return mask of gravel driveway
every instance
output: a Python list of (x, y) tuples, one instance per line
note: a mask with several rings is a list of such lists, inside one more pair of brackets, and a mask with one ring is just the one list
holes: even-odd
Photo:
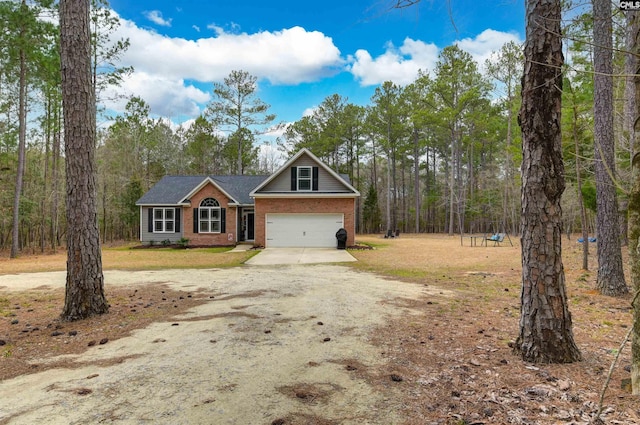
[[(366, 378), (386, 373), (381, 352), (369, 342), (375, 328), (390, 317), (409, 316), (414, 312), (401, 301), (428, 295), (447, 296), (443, 291), (416, 284), (393, 281), (338, 265), (249, 266), (229, 269), (149, 271), (133, 272), (112, 271), (104, 273), (106, 284), (130, 286), (163, 283), (178, 289), (206, 291), (214, 299), (171, 322), (156, 323), (128, 337), (90, 348), (84, 354), (72, 356), (78, 366), (72, 369), (54, 369), (0, 382), (0, 423), (19, 424), (78, 424), (101, 423), (132, 424), (288, 424), (293, 423), (388, 424), (400, 422), (393, 409), (401, 400), (400, 387), (391, 382), (384, 391), (371, 387)], [(51, 287), (64, 284), (64, 272), (0, 277), (0, 286), (3, 290)]]

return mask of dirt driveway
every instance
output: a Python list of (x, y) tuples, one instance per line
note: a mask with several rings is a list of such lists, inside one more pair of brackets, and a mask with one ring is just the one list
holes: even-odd
[[(77, 424), (100, 423), (135, 424), (331, 424), (396, 423), (397, 390), (391, 371), (385, 369), (382, 354), (370, 341), (376, 326), (389, 318), (414, 314), (406, 300), (424, 296), (448, 296), (446, 292), (422, 285), (389, 280), (341, 266), (323, 265), (253, 266), (227, 269), (124, 272), (112, 271), (105, 273), (106, 284), (130, 286), (163, 283), (177, 289), (206, 292), (211, 300), (171, 322), (156, 323), (125, 338), (89, 348), (87, 352), (72, 357), (78, 367), (70, 369), (53, 369), (0, 382), (0, 424)], [(0, 289), (50, 288), (64, 283), (64, 273), (41, 273), (29, 275), (0, 276)], [(370, 387), (367, 377), (389, 374), (388, 386), (383, 389)]]

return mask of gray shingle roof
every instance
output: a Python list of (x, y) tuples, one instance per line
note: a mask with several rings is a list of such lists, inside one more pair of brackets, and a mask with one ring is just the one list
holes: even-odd
[(208, 177), (210, 178), (237, 201), (241, 204), (254, 204), (253, 199), (249, 197), (249, 193), (269, 176), (239, 175), (235, 176), (165, 176), (158, 182), (144, 195), (136, 202), (136, 205), (176, 205), (182, 201), (194, 189), (199, 185)]

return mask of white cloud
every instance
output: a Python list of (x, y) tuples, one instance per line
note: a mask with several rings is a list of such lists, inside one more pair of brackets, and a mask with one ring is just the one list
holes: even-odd
[(522, 43), (517, 34), (513, 33), (508, 33), (497, 31), (491, 29), (487, 29), (472, 39), (468, 37), (457, 42), (458, 47), (469, 53), (478, 64), (481, 69), (483, 68), (486, 60), (491, 58), (493, 52), (499, 51), (504, 44), (512, 41), (518, 43)]
[(225, 33), (224, 28), (215, 24), (209, 24), (208, 26), (207, 24), (207, 29), (212, 30), (216, 35), (220, 35)]
[(438, 48), (434, 45), (406, 38), (402, 46), (398, 49), (390, 43), (386, 46), (386, 52), (374, 59), (366, 50), (361, 49), (356, 52), (349, 69), (362, 86), (377, 85), (387, 81), (391, 81), (397, 84), (404, 85), (411, 83), (416, 77), (419, 70), (432, 70), (437, 60)]
[(275, 84), (295, 84), (314, 81), (332, 72), (342, 64), (340, 53), (330, 38), (317, 31), (309, 32), (299, 26), (274, 32), (263, 32), (252, 34), (229, 34), (219, 27), (214, 28), (218, 36), (193, 40), (164, 36), (138, 27), (130, 21), (123, 21), (122, 36), (130, 38), (131, 44), (123, 59), (137, 70), (149, 73), (204, 82), (220, 81), (233, 70), (241, 69), (261, 79), (266, 79)]
[(273, 126), (267, 129), (262, 135), (262, 136), (270, 138), (275, 138), (283, 136), (287, 128), (290, 124), (291, 123), (284, 123), (284, 124)]
[[(273, 84), (284, 84), (293, 85), (305, 82), (312, 82), (340, 71), (345, 63), (331, 38), (317, 31), (308, 31), (299, 26), (272, 32), (264, 31), (254, 34), (226, 32), (222, 27), (208, 26), (216, 32), (215, 36), (199, 38), (194, 40), (166, 36), (138, 26), (135, 22), (121, 19), (121, 25), (112, 39), (126, 38), (130, 40), (130, 46), (120, 59), (123, 65), (135, 67), (133, 75), (124, 82), (121, 90), (128, 94), (142, 97), (150, 106), (153, 114), (173, 116), (194, 116), (200, 113), (209, 95), (193, 85), (199, 83), (206, 84), (222, 81), (233, 70), (244, 70), (261, 80), (267, 80)], [(124, 103), (106, 105), (111, 109), (121, 112)], [(158, 11), (148, 13), (149, 19), (163, 19)], [(238, 25), (231, 23), (230, 32), (239, 29)]]
[(149, 20), (158, 25), (170, 27), (172, 19), (164, 19), (161, 12), (157, 10), (152, 10), (154, 11), (148, 11), (144, 12), (144, 16)]
[[(210, 101), (210, 95), (178, 78), (167, 78), (157, 74), (150, 74), (141, 71), (137, 71), (123, 81), (122, 87), (126, 92), (142, 98), (150, 106), (152, 114), (165, 117), (196, 116), (200, 114), (200, 105)], [(123, 111), (128, 99), (119, 99), (109, 103), (106, 107), (118, 111)]]
[[(428, 44), (422, 41), (406, 38), (401, 46), (397, 49), (391, 42), (387, 45), (384, 53), (374, 59), (368, 51), (361, 49), (355, 52), (354, 57), (350, 57), (351, 64), (348, 68), (362, 86), (378, 85), (386, 81), (391, 81), (397, 84), (405, 85), (414, 81), (420, 69), (426, 72), (434, 70), (440, 50), (435, 44)], [(467, 38), (454, 42), (463, 50), (469, 53), (477, 62), (481, 69), (486, 59), (490, 58), (492, 52), (497, 51), (506, 43), (510, 41), (521, 43), (516, 33), (508, 33), (487, 29), (474, 38)]]
[(304, 110), (302, 114), (303, 117), (307, 116), (311, 116), (314, 115), (318, 108), (317, 106), (312, 106), (314, 107), (310, 107)]

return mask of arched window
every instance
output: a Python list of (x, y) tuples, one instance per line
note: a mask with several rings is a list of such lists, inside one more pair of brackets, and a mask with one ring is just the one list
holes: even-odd
[(199, 209), (199, 233), (221, 233), (221, 210), (219, 202), (213, 198), (207, 198), (201, 201)]

